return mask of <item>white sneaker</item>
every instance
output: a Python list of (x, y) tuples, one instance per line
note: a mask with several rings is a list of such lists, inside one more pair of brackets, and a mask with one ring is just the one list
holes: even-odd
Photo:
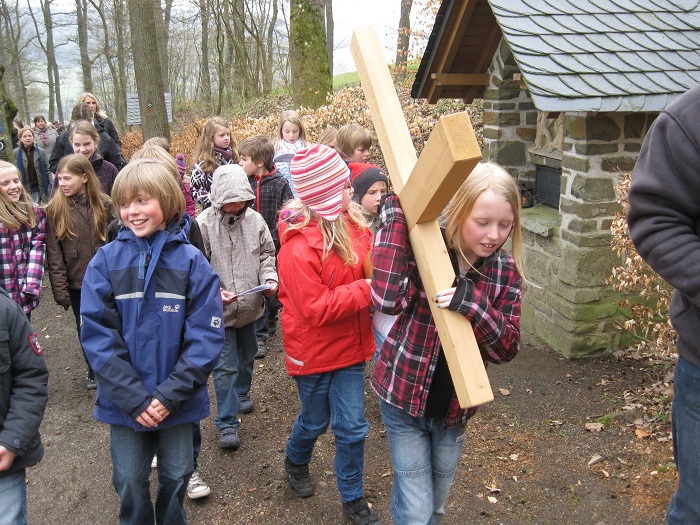
[(156, 469), (157, 467), (157, 455), (154, 455), (154, 456), (151, 463), (151, 467), (152, 469)]
[(187, 494), (190, 499), (196, 499), (205, 497), (209, 495), (211, 491), (210, 487), (203, 482), (199, 476), (197, 472), (194, 472), (191, 477), (188, 484), (187, 490)]

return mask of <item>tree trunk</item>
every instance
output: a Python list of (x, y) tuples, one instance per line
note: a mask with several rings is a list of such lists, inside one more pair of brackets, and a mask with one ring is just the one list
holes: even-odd
[(63, 114), (62, 99), (60, 81), (60, 74), (55, 55), (55, 48), (53, 30), (53, 23), (51, 11), (51, 0), (45, 0), (42, 4), (42, 8), (47, 36), (47, 42), (46, 46), (47, 50), (47, 61), (49, 65), (48, 74), (50, 87), (53, 84), (55, 92), (55, 102), (57, 110), (56, 114), (50, 106), (49, 118), (52, 122), (56, 117), (57, 113), (59, 121), (63, 121)]
[(334, 24), (332, 0), (326, 0), (325, 10), (326, 44), (326, 48), (328, 56), (329, 68), (331, 76), (333, 76), (334, 64), (333, 54), (334, 50)]
[(134, 64), (134, 73), (138, 95), (142, 130), (144, 140), (158, 136), (171, 140), (164, 95), (163, 78), (159, 57), (157, 53), (151, 52), (158, 47), (158, 37), (156, 33), (155, 13), (152, 0), (128, 0), (127, 4), (130, 17), (131, 40)]
[(209, 28), (209, 7), (206, 0), (199, 0), (201, 19), (201, 38), (202, 60), (200, 71), (202, 79), (202, 93), (204, 101), (210, 108), (212, 104), (212, 97), (211, 80), (209, 68), (209, 42), (208, 38)]
[(278, 16), (278, 0), (273, 0), (271, 18), (267, 29), (266, 48), (266, 66), (263, 72), (262, 85), (263, 94), (267, 95), (271, 92), (274, 81), (274, 66), (274, 56), (273, 52), (274, 48), (274, 32)]
[[(119, 74), (117, 70), (119, 65), (115, 65), (115, 57), (112, 51), (113, 47), (110, 40), (110, 32), (109, 23), (115, 23), (115, 18), (114, 13), (105, 13), (102, 2), (98, 4), (93, 0), (89, 0), (95, 11), (100, 18), (102, 25), (102, 32), (103, 38), (102, 53), (109, 69), (109, 76), (112, 80), (112, 87), (115, 94), (113, 107), (118, 108), (120, 102), (119, 98), (118, 80)], [(121, 132), (124, 129), (120, 126), (119, 118), (113, 120), (118, 126)]]
[(118, 74), (114, 80), (115, 84), (115, 99), (117, 102), (115, 109), (116, 115), (121, 124), (121, 130), (125, 129), (126, 121), (126, 102), (127, 80), (127, 72), (126, 59), (127, 53), (125, 39), (125, 26), (126, 20), (124, 10), (124, 4), (122, 0), (113, 0), (116, 35)]
[(46, 33), (46, 45), (41, 34), (35, 14), (29, 1), (27, 1), (27, 7), (35, 29), (36, 37), (36, 41), (42, 50), (46, 59), (49, 102), (49, 111), (47, 117), (51, 122), (54, 118), (55, 106), (55, 94), (54, 83), (53, 64), (55, 61), (52, 30), (52, 23), (50, 17), (50, 0), (41, 0), (40, 5)]
[(296, 0), (291, 3), (290, 18), (289, 46), (292, 77), (292, 96), (295, 106), (300, 107), (318, 108), (325, 103), (328, 93), (332, 91), (332, 80), (330, 72), (328, 55), (326, 48), (324, 21), (325, 0)]
[(75, 0), (77, 12), (76, 12), (78, 32), (78, 42), (79, 46), (83, 80), (83, 88), (85, 92), (93, 92), (92, 75), (92, 65), (89, 57), (88, 48), (88, 30), (87, 7), (87, 0)]
[(12, 126), (12, 116), (16, 113), (17, 108), (13, 101), (7, 97), (4, 79), (5, 67), (0, 63), (0, 128), (3, 128), (0, 132), (0, 159), (11, 163), (12, 149), (12, 142), (11, 138)]
[(172, 7), (172, 0), (166, 0), (165, 9), (162, 8), (160, 0), (153, 0), (153, 7), (155, 16), (157, 40), (158, 40), (158, 53), (163, 75), (163, 85), (166, 92), (169, 92), (169, 75), (168, 44), (168, 31), (170, 18), (170, 14)]
[(407, 72), (407, 60), (411, 30), (410, 25), (410, 15), (413, 3), (413, 0), (401, 0), (400, 20), (399, 21), (395, 67), (396, 80), (401, 81), (405, 79)]

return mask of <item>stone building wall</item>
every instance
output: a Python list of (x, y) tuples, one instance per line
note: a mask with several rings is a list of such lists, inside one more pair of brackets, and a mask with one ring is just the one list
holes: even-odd
[(561, 169), (559, 210), (540, 205), (523, 211), (523, 232), (526, 270), (531, 283), (523, 288), (522, 329), (544, 340), (547, 344), (569, 358), (600, 354), (620, 347), (622, 335), (617, 327), (619, 297), (606, 282), (613, 266), (619, 262), (610, 246), (612, 218), (619, 209), (615, 187), (619, 173), (632, 170), (645, 134), (655, 115), (628, 113), (593, 114), (581, 113), (564, 113), (564, 136), (561, 160), (532, 154), (538, 114), (528, 94), (512, 76), (519, 71), (504, 40), (491, 64), (492, 82), (484, 97), (484, 159), (500, 163), (520, 181), (533, 178), (535, 163)]

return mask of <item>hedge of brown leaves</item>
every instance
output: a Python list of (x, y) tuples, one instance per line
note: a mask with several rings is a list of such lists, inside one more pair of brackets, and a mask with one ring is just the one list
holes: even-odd
[[(357, 123), (372, 131), (374, 140), (369, 162), (385, 166), (378, 143), (365, 98), (360, 85), (340, 88), (329, 96), (326, 105), (316, 109), (299, 108), (307, 133), (307, 139), (313, 141), (329, 126), (340, 127), (349, 123)], [(410, 83), (407, 81), (396, 85), (397, 91), (412, 138), (417, 151), (421, 151), (435, 124), (440, 116), (466, 110), (470, 116), (479, 144), (483, 142), (482, 111), (483, 107), (480, 100), (468, 106), (461, 101), (442, 101), (436, 105), (429, 105), (423, 100), (415, 100), (410, 97)], [(292, 108), (288, 97), (284, 95), (257, 100), (250, 105), (243, 111), (230, 116), (232, 133), (237, 142), (254, 134), (267, 134), (274, 139), (280, 112)], [(173, 128), (182, 130), (173, 133), (171, 141), (171, 153), (184, 153), (189, 166), (192, 161), (191, 156), (207, 118), (198, 118), (188, 123), (178, 122), (174, 123)], [(122, 147), (125, 158), (129, 159), (132, 153), (142, 145), (142, 135), (140, 130), (127, 133), (122, 140)]]
[(641, 338), (637, 346), (638, 350), (644, 349), (658, 355), (670, 355), (673, 351), (677, 336), (669, 320), (668, 311), (673, 292), (673, 288), (657, 275), (641, 258), (632, 244), (626, 219), (628, 204), (627, 196), (631, 179), (631, 173), (621, 175), (618, 185), (619, 201), (622, 207), (621, 211), (617, 213), (612, 225), (612, 248), (624, 261), (622, 265), (614, 268), (609, 282), (616, 291), (623, 292), (627, 296), (641, 298), (637, 300), (624, 299), (619, 306), (630, 316), (622, 327)]

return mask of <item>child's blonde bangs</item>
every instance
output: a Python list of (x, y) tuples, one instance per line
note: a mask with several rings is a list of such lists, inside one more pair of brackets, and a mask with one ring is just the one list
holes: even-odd
[(179, 186), (173, 177), (168, 166), (161, 161), (149, 159), (138, 159), (130, 162), (119, 174), (114, 183), (111, 196), (114, 206), (118, 209), (125, 203), (129, 203), (141, 194), (146, 194), (156, 199), (159, 203), (166, 221), (170, 221), (176, 215), (180, 221), (185, 208), (184, 196)]

